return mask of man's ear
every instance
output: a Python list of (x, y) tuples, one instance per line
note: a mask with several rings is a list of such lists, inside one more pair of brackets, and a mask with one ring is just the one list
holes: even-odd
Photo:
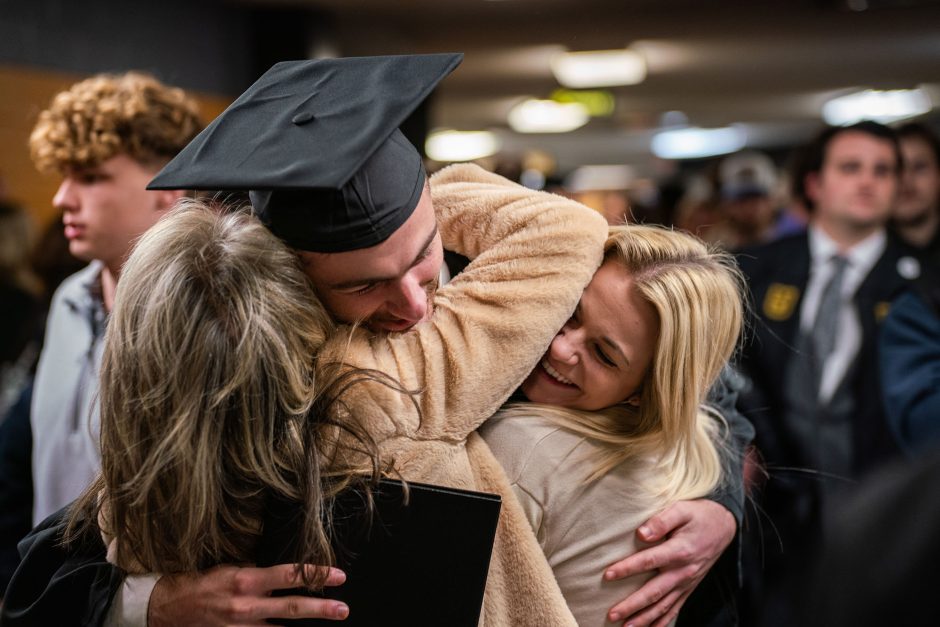
[(810, 172), (805, 175), (803, 180), (804, 190), (808, 199), (815, 205), (818, 201), (819, 187), (819, 172)]

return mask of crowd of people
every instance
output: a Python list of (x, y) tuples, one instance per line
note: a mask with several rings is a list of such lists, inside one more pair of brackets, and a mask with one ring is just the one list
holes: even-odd
[[(723, 158), (705, 195), (691, 187), (670, 225), (617, 224), (570, 198), (529, 188), (468, 163), (431, 173), (398, 126), (461, 61), (461, 55), (437, 54), (277, 63), (205, 129), (190, 95), (141, 72), (93, 76), (60, 93), (39, 117), (29, 143), (35, 166), (63, 179), (54, 199), (70, 254), (83, 265), (45, 297), (58, 282), (30, 270), (23, 211), (2, 209), (5, 330), (0, 428), (3, 625), (254, 625), (285, 618), (345, 619), (357, 610), (330, 596), (345, 580), (332, 544), (331, 504), (344, 490), (374, 491), (383, 477), (497, 494), (502, 503), (480, 616), (480, 625), (758, 625), (839, 624), (839, 602), (819, 592), (831, 576), (852, 584), (844, 565), (845, 537), (868, 537), (846, 510), (870, 498), (867, 480), (886, 468), (901, 476), (876, 501), (885, 502), (936, 457), (940, 422), (940, 144), (928, 126), (913, 122), (895, 129), (873, 122), (824, 129), (794, 163), (791, 202), (782, 203), (782, 177), (771, 157), (751, 150)], [(300, 530), (290, 563), (254, 567), (273, 498), (289, 503)], [(901, 581), (917, 578), (923, 565), (903, 554), (890, 573)], [(878, 593), (871, 592), (867, 617), (881, 616)], [(309, 586), (317, 595), (271, 593)], [(910, 603), (910, 625), (923, 615)], [(408, 577), (407, 563), (388, 576)]]

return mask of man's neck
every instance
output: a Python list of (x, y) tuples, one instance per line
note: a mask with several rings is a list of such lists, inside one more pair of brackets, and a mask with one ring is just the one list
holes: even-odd
[(924, 248), (932, 241), (940, 228), (940, 208), (936, 208), (922, 214), (911, 220), (902, 222), (898, 221), (894, 221), (894, 230), (901, 239), (912, 246), (919, 248)]
[(812, 221), (812, 224), (823, 231), (837, 246), (839, 253), (845, 253), (851, 249), (856, 245), (879, 231), (884, 229), (884, 225), (880, 224), (868, 225), (864, 226), (829, 220), (819, 219), (818, 217)]
[(101, 290), (103, 304), (106, 312), (110, 313), (113, 307), (117, 283), (119, 274), (111, 269), (109, 265), (105, 264), (102, 268), (100, 276)]

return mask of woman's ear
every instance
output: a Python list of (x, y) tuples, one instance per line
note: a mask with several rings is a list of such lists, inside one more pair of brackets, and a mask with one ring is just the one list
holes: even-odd
[(639, 407), (640, 403), (640, 398), (641, 394), (639, 390), (623, 401), (623, 403), (634, 407)]

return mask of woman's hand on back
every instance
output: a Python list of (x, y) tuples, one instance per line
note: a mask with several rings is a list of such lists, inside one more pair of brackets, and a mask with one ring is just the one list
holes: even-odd
[(677, 617), (681, 607), (731, 542), (736, 532), (736, 521), (728, 510), (716, 502), (702, 499), (675, 503), (642, 525), (637, 531), (637, 538), (644, 542), (663, 542), (653, 547), (642, 550), (610, 566), (604, 573), (605, 580), (616, 580), (641, 573), (653, 571), (656, 575), (627, 598), (610, 609), (608, 613), (609, 620), (634, 627), (664, 627)]

